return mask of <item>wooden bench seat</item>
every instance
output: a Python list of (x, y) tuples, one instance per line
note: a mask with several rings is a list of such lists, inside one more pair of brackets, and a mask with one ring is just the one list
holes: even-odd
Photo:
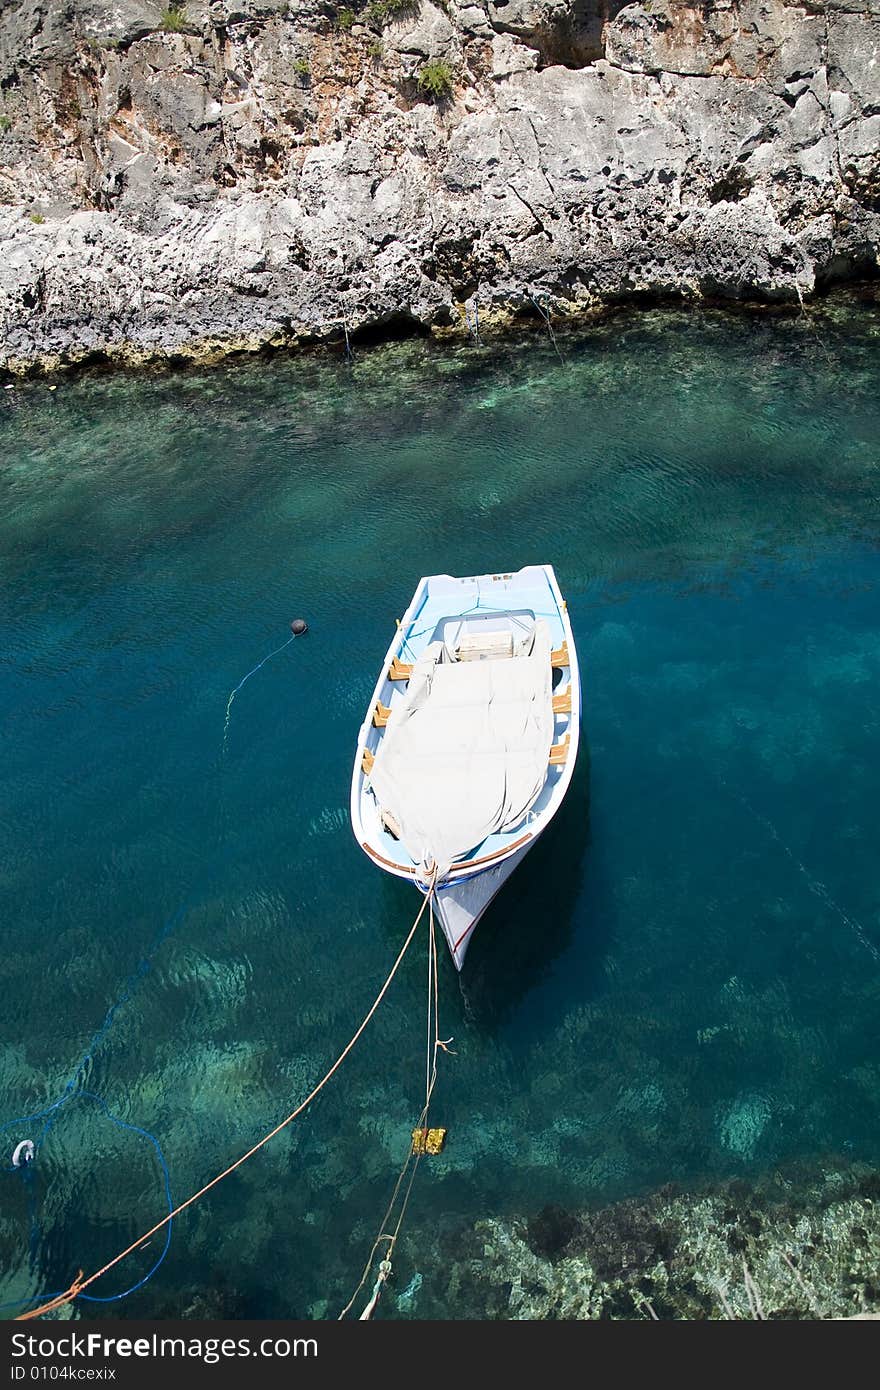
[(549, 766), (562, 766), (566, 761), (570, 745), (571, 737), (569, 733), (561, 743), (552, 745), (550, 750), (549, 761)]

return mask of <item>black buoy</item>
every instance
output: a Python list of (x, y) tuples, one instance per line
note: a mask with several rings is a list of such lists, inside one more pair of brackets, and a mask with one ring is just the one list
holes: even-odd
[(308, 624), (303, 618), (294, 618), (290, 624), (290, 629), (294, 636), (304, 635), (308, 630)]

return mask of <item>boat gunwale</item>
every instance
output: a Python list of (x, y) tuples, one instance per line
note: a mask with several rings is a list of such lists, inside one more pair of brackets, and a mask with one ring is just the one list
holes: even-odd
[[(511, 852), (521, 847), (534, 837), (531, 830), (510, 844), (502, 846), (488, 855), (465, 861), (457, 861), (450, 869), (444, 882), (449, 881), (458, 871), (471, 869), (479, 865), (487, 864), (494, 860), (508, 856)], [(385, 858), (370, 845), (367, 840), (360, 842), (363, 849), (369, 856), (383, 865), (398, 871), (405, 867)], [(415, 866), (404, 874), (418, 883), (418, 870)]]

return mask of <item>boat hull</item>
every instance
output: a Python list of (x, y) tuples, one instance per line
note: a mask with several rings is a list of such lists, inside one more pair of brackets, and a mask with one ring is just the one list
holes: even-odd
[(519, 825), (512, 825), (507, 839), (495, 837), (474, 846), (469, 858), (452, 858), (435, 893), (435, 911), (457, 969), (461, 970), (476, 925), (512, 873), (552, 821), (566, 795), (577, 760), (581, 710), (581, 691), (577, 655), (567, 608), (551, 565), (534, 565), (513, 573), (456, 578), (446, 575), (422, 578), (389, 646), (377, 683), (359, 732), (352, 777), (350, 802), (352, 831), (365, 854), (382, 870), (412, 883), (424, 894), (428, 891), (425, 859), (416, 860), (401, 843), (400, 827), (386, 818), (372, 789), (371, 774), (389, 723), (402, 699), (415, 664), (445, 624), (477, 614), (472, 621), (498, 614), (514, 618), (526, 615), (540, 618), (550, 627), (551, 664), (559, 673), (553, 682), (553, 737), (545, 785)]
[(468, 878), (438, 886), (434, 898), (434, 911), (443, 931), (456, 969), (461, 971), (476, 926), (502, 887), (537, 840), (533, 839), (525, 846), (498, 864)]

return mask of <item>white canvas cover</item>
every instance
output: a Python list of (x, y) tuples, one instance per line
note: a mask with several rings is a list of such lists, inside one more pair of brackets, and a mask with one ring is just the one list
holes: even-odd
[(436, 862), (442, 872), (493, 833), (519, 825), (545, 783), (554, 728), (549, 629), (538, 619), (530, 653), (507, 658), (460, 662), (443, 661), (443, 643), (434, 642), (416, 662), (403, 700), (394, 705), (369, 778), (380, 807), (394, 816), (402, 842), (417, 863)]

